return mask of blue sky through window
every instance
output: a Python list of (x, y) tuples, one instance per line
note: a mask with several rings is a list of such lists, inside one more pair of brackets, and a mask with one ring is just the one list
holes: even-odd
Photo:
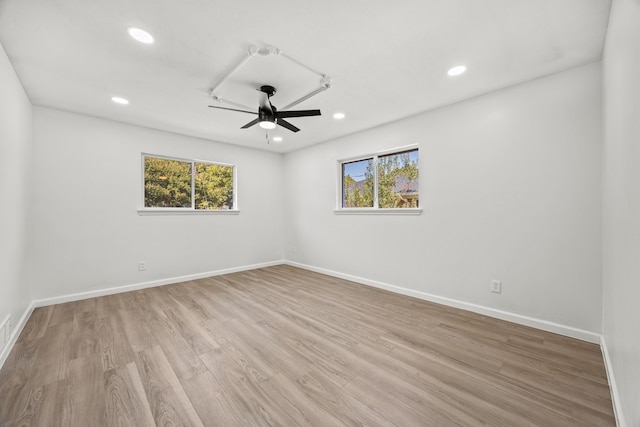
[(348, 175), (352, 178), (357, 182), (365, 179), (365, 173), (367, 166), (373, 159), (364, 159), (366, 160), (357, 161), (344, 164), (343, 177)]
[[(343, 164), (343, 177), (348, 175), (356, 181), (356, 182), (364, 180), (366, 178), (365, 173), (368, 163), (372, 161), (372, 159), (363, 159), (365, 160), (356, 161)], [(414, 150), (409, 153), (409, 157), (411, 162), (418, 162), (418, 150)]]

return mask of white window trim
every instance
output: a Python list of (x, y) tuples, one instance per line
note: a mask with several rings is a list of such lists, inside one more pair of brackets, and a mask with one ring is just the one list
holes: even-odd
[[(378, 188), (377, 158), (383, 156), (396, 153), (418, 149), (419, 151), (419, 144), (411, 144), (406, 146), (396, 147), (391, 149), (340, 159), (337, 162), (337, 176), (336, 207), (333, 214), (344, 215), (421, 215), (423, 208), (380, 208), (376, 207), (346, 208), (342, 207), (343, 198), (342, 165), (345, 163), (374, 158), (374, 167), (376, 172), (374, 175), (374, 189)], [(374, 206), (378, 206), (378, 192), (374, 190)]]
[[(235, 215), (239, 214), (237, 188), (237, 166), (234, 164), (196, 159), (191, 159), (147, 153), (142, 152), (141, 155), (141, 197), (140, 195), (141, 206), (137, 211), (139, 215)], [(145, 157), (151, 157), (169, 160), (173, 160), (191, 163), (192, 167), (191, 180), (192, 178), (191, 192), (192, 208), (169, 208), (145, 207)], [(193, 183), (194, 178), (193, 173), (195, 169), (195, 163), (200, 163), (227, 166), (232, 167), (233, 179), (233, 203), (234, 209), (207, 210), (205, 209), (195, 209), (194, 205), (195, 201), (195, 187)]]
[(334, 214), (343, 215), (421, 215), (423, 210), (422, 208), (338, 208), (334, 210)]
[(231, 210), (209, 210), (199, 209), (199, 210), (188, 208), (142, 208), (137, 210), (138, 215), (144, 216), (149, 215), (153, 216), (156, 215), (237, 215), (241, 212), (237, 209)]

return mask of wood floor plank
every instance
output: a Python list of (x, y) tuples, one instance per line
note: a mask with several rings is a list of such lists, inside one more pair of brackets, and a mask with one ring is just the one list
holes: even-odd
[(153, 321), (151, 331), (157, 341), (158, 341), (178, 378), (186, 378), (196, 375), (205, 371), (206, 369), (199, 358), (179, 332), (174, 323), (169, 318), (157, 318)]
[(128, 343), (132, 351), (137, 352), (160, 344), (152, 332), (154, 326), (161, 322), (155, 319), (159, 316), (154, 312), (150, 311), (132, 310), (120, 310), (113, 316), (118, 318), (123, 327), (124, 333)]
[(435, 386), (435, 395), (442, 393), (450, 403), (455, 403), (461, 407), (473, 407), (478, 405), (478, 397), (487, 401), (496, 407), (504, 406), (502, 411), (505, 418), (511, 411), (527, 416), (529, 420), (540, 425), (578, 425), (570, 423), (571, 409), (546, 393), (538, 390), (532, 393), (525, 389), (522, 384), (486, 370), (474, 369), (466, 364), (451, 362), (446, 355), (444, 357), (429, 354), (404, 347), (396, 347), (390, 354), (402, 368), (406, 365), (416, 368), (417, 372), (412, 375), (410, 371), (400, 371), (399, 375), (412, 379), (418, 383), (422, 383), (422, 388), (427, 389)]
[(186, 426), (201, 427), (203, 424), (189, 399), (186, 395), (182, 386), (158, 390), (154, 390), (153, 394), (147, 396), (150, 403), (156, 425), (163, 426)]
[(295, 421), (283, 408), (278, 406), (270, 396), (259, 387), (257, 383), (251, 377), (247, 376), (240, 366), (223, 351), (214, 351), (200, 356), (224, 391), (226, 397), (233, 407), (235, 412), (242, 415), (243, 425), (281, 425), (285, 426), (295, 425)]
[(180, 382), (160, 346), (155, 347), (136, 353), (136, 365), (142, 381), (145, 391), (148, 395), (153, 393), (153, 389), (162, 389), (180, 386)]
[(102, 426), (129, 425), (258, 426), (267, 425), (476, 426), (540, 426), (549, 427), (616, 426), (602, 353), (597, 345), (497, 319), (284, 265), (269, 267), (35, 309), (0, 372), (0, 427), (65, 425)]
[(328, 380), (324, 374), (313, 371), (297, 380), (299, 386), (299, 390), (309, 399), (326, 412), (330, 413), (333, 417), (338, 419), (341, 425), (358, 426), (403, 426), (400, 422), (389, 417), (379, 415), (379, 411), (384, 409), (386, 405), (376, 411), (359, 400), (354, 398), (351, 394), (341, 392), (342, 388), (333, 382)]
[(84, 425), (101, 426), (106, 424), (106, 397), (104, 383), (104, 375), (102, 357), (98, 354), (71, 360), (69, 367), (68, 376), (64, 383), (64, 402), (62, 406), (62, 425), (77, 426)]
[[(391, 420), (396, 424), (402, 426), (416, 426), (429, 425), (446, 427), (451, 426), (481, 426), (485, 423), (479, 418), (474, 418), (469, 414), (461, 412), (452, 416), (450, 412), (446, 414), (452, 418), (444, 417), (441, 411), (434, 411), (429, 408), (426, 399), (415, 398), (414, 403), (409, 403), (400, 396), (393, 393), (403, 386), (396, 382), (396, 387), (389, 388), (390, 383), (385, 383), (372, 376), (367, 377), (359, 376), (344, 387), (344, 392), (361, 402), (381, 417)], [(415, 404), (415, 400), (419, 400), (419, 404)]]
[(209, 371), (203, 373), (181, 381), (184, 389), (200, 418), (205, 426), (238, 426), (243, 425), (244, 419), (241, 414), (237, 412), (234, 406), (230, 403), (225, 394), (221, 390), (221, 386)]
[(59, 324), (73, 321), (75, 310), (74, 305), (70, 303), (63, 304), (54, 305), (51, 317), (49, 321), (48, 326), (54, 326)]
[(214, 320), (205, 323), (206, 330), (211, 333), (220, 344), (220, 349), (236, 362), (236, 363), (247, 376), (258, 382), (264, 381), (278, 372), (277, 368), (271, 365), (268, 361), (261, 358), (259, 353), (250, 346), (235, 335), (232, 329), (232, 321), (221, 323)]
[(96, 326), (98, 338), (98, 349), (102, 362), (104, 370), (114, 369), (126, 365), (134, 360), (134, 354), (127, 340), (125, 329), (120, 317), (116, 315), (98, 318), (96, 322)]
[(28, 381), (26, 385), (29, 389), (33, 389), (40, 385), (45, 385), (66, 378), (67, 373), (70, 360), (72, 360), (70, 349), (70, 341), (72, 326), (69, 322), (47, 328), (46, 334), (41, 338), (38, 341)]
[(75, 311), (72, 323), (72, 328), (69, 346), (70, 358), (73, 359), (98, 353), (99, 336), (96, 324), (97, 319), (97, 315), (95, 311)]
[(276, 345), (269, 337), (260, 331), (260, 325), (256, 324), (248, 326), (236, 321), (230, 323), (235, 325), (232, 335), (253, 349), (254, 354), (265, 361), (269, 366), (273, 372), (272, 376), (278, 373), (283, 373), (293, 378), (298, 378), (311, 370), (310, 364), (304, 362), (285, 347)]
[[(149, 302), (148, 307), (155, 309), (163, 310), (176, 307), (178, 303), (169, 292), (171, 284), (166, 286), (163, 286), (151, 288), (148, 288), (139, 293), (138, 298), (143, 298), (144, 300)], [(137, 308), (140, 308), (139, 304)]]
[(128, 306), (123, 298), (121, 294), (115, 294), (111, 295), (107, 295), (96, 299), (96, 306), (95, 311), (97, 317), (108, 317), (119, 310), (123, 310)]
[(165, 314), (173, 323), (193, 351), (197, 355), (209, 352), (220, 347), (219, 343), (214, 340), (198, 323), (197, 318), (187, 307), (177, 307), (171, 309), (165, 310)]
[(518, 381), (546, 393), (550, 393), (576, 404), (582, 405), (600, 412), (604, 415), (610, 414), (611, 406), (610, 400), (595, 396), (584, 390), (558, 380), (554, 377), (550, 375), (539, 375), (528, 370), (516, 367), (506, 361), (500, 371), (501, 375)]
[(325, 374), (330, 381), (339, 386), (346, 384), (358, 374), (357, 365), (349, 355), (347, 350), (329, 342), (319, 343), (314, 335), (294, 323), (288, 324), (282, 323), (274, 324), (264, 323), (261, 329), (273, 337), (274, 341), (281, 344), (289, 351), (295, 354), (307, 365), (311, 365), (316, 370)]
[[(306, 426), (339, 425), (344, 424), (330, 412), (320, 406), (312, 399), (305, 395), (299, 384), (290, 376), (284, 373), (280, 373), (259, 384), (259, 386), (278, 404), (279, 407), (283, 408), (294, 421), (297, 426)], [(303, 377), (309, 374), (309, 370)]]
[(18, 341), (42, 338), (45, 334), (49, 325), (49, 322), (54, 310), (54, 306), (48, 306), (46, 307), (41, 307), (35, 308), (21, 333)]
[[(369, 388), (377, 389), (391, 395), (391, 399), (397, 399), (415, 409), (412, 413), (422, 419), (428, 420), (435, 425), (447, 425), (451, 424), (474, 425), (480, 422), (480, 418), (476, 418), (468, 412), (466, 406), (471, 406), (465, 401), (465, 407), (456, 404), (456, 400), (461, 401), (460, 397), (464, 392), (427, 372), (421, 371), (413, 366), (383, 351), (377, 351), (373, 348), (361, 343), (354, 351), (363, 361), (362, 373), (347, 385), (347, 389), (354, 387), (358, 390), (365, 390)], [(439, 363), (432, 361), (432, 365), (435, 370), (443, 369)]]
[(104, 373), (106, 400), (106, 424), (112, 426), (147, 426), (152, 427), (156, 425), (139, 375), (134, 362), (122, 367), (109, 370)]
[[(41, 339), (24, 340), (17, 343), (0, 371), (0, 421), (13, 420), (22, 411), (25, 404), (26, 395), (31, 392), (27, 387), (34, 371), (37, 353)], [(33, 387), (42, 387), (42, 384), (32, 382)]]
[(62, 412), (60, 409), (63, 403), (61, 390), (64, 386), (61, 381), (57, 381), (28, 391), (25, 394), (24, 405), (14, 419), (0, 423), (0, 426), (4, 427), (27, 426), (40, 426), (63, 425)]
[(166, 312), (182, 307), (189, 311), (191, 317), (195, 318), (197, 322), (205, 321), (217, 316), (218, 310), (217, 306), (213, 308), (207, 304), (209, 302), (209, 298), (205, 295), (203, 295), (199, 292), (194, 292), (194, 293), (179, 295), (174, 295), (173, 298), (178, 304), (174, 307), (167, 309)]
[(84, 299), (75, 301), (70, 303), (74, 305), (74, 313), (91, 312), (95, 312), (96, 310), (98, 298), (90, 298), (88, 299)]
[(202, 426), (202, 423), (185, 393), (180, 382), (161, 348), (157, 346), (150, 349), (144, 350), (136, 354), (136, 364), (156, 425), (179, 425)]

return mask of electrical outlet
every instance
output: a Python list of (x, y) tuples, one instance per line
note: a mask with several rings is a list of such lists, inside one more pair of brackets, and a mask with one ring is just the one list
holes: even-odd
[(501, 293), (501, 290), (502, 282), (498, 280), (492, 280), (491, 283), (491, 292), (496, 293)]
[(138, 267), (139, 271), (146, 271), (146, 261), (141, 261), (138, 263)]

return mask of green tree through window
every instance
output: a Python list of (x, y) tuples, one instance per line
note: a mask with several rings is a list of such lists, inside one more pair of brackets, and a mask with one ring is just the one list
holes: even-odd
[(343, 179), (343, 207), (373, 207), (374, 191), (373, 159), (366, 159), (353, 162), (343, 163), (342, 167)]
[(419, 178), (418, 149), (403, 151), (361, 159), (353, 161), (342, 162), (342, 208), (419, 208)]
[(195, 199), (196, 209), (233, 209), (233, 169), (231, 166), (215, 164), (196, 163), (195, 190)]
[(150, 156), (144, 155), (144, 208), (183, 208), (201, 210), (225, 210), (234, 209), (234, 166)]
[(417, 208), (419, 200), (418, 193), (418, 165), (417, 150), (392, 154), (378, 157), (378, 204), (380, 208)]
[(145, 157), (145, 207), (160, 207), (164, 208), (175, 207), (180, 207), (184, 208), (191, 207), (191, 163), (175, 160), (161, 158)]

